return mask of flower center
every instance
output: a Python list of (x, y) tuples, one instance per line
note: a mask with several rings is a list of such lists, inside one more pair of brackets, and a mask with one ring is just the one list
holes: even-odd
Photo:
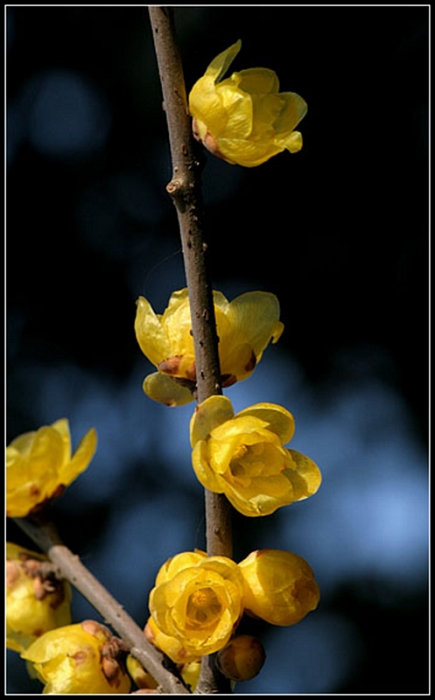
[(196, 628), (211, 624), (218, 618), (221, 612), (222, 608), (221, 602), (213, 589), (209, 587), (202, 587), (193, 592), (189, 597), (187, 605), (187, 617), (189, 621), (189, 626)]

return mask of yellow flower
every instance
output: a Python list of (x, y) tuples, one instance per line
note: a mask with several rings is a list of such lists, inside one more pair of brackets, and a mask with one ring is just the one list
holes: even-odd
[(264, 516), (272, 513), (280, 507), (308, 498), (318, 490), (321, 482), (321, 472), (310, 458), (296, 451), (282, 446), (292, 438), (294, 431), (294, 420), (292, 414), (277, 404), (259, 403), (241, 411), (235, 415), (229, 398), (222, 396), (211, 396), (198, 406), (191, 420), (192, 463), (198, 479), (205, 488), (217, 493), (224, 493), (233, 506), (245, 516)]
[[(173, 293), (163, 314), (155, 314), (149, 302), (143, 297), (138, 298), (135, 324), (136, 337), (143, 353), (156, 367), (159, 371), (146, 377), (143, 386), (144, 391), (150, 398), (171, 406), (182, 405), (192, 401), (196, 383), (196, 369), (188, 290), (184, 289)], [(223, 386), (227, 387), (250, 376), (270, 341), (277, 342), (285, 326), (279, 321), (280, 310), (279, 303), (275, 295), (261, 291), (242, 294), (230, 302), (217, 290), (213, 293), (219, 346), (219, 355)]]
[(295, 624), (317, 607), (320, 597), (320, 593), (311, 568), (305, 560), (294, 553), (271, 549), (256, 550), (238, 564), (245, 582), (244, 597), (245, 609), (254, 615), (274, 625), (286, 626)]
[(109, 630), (97, 622), (86, 620), (84, 622), (59, 628), (46, 633), (32, 644), (21, 656), (32, 663), (37, 676), (45, 685), (44, 694), (126, 694), (130, 692), (131, 683), (124, 666), (122, 645), (118, 639), (112, 636)]
[(7, 647), (19, 652), (24, 651), (30, 644), (47, 631), (71, 623), (70, 609), (71, 591), (67, 582), (57, 580), (53, 577), (44, 573), (44, 565), (49, 561), (47, 557), (14, 544), (8, 542), (6, 549), (6, 625)]
[(195, 83), (189, 95), (189, 107), (193, 120), (193, 131), (196, 138), (201, 141), (208, 150), (230, 163), (249, 167), (258, 166), (285, 149), (293, 153), (302, 149), (302, 136), (295, 128), (307, 113), (307, 104), (298, 94), (290, 92), (279, 93), (279, 81), (275, 72), (265, 68), (254, 68), (233, 73), (229, 78), (221, 80), (240, 50), (241, 44), (240, 40), (215, 58), (208, 67), (204, 76)]
[[(192, 559), (192, 553), (183, 553), (171, 559), (169, 565), (164, 565), (157, 576), (155, 586), (150, 593), (149, 606), (154, 629), (170, 638), (155, 639), (155, 643), (176, 663), (195, 661), (201, 656), (210, 654), (222, 648), (228, 641), (243, 612), (243, 580), (237, 564), (223, 556), (208, 557), (201, 553)], [(174, 652), (173, 638), (181, 646)], [(182, 647), (184, 659), (178, 652)]]
[(59, 496), (64, 490), (80, 473), (86, 469), (94, 454), (97, 442), (96, 432), (93, 428), (83, 437), (75, 453), (71, 457), (71, 442), (68, 420), (61, 419), (49, 426), (41, 427), (38, 431), (25, 433), (13, 440), (6, 450), (6, 465), (7, 497), (6, 510), (9, 517), (25, 517), (37, 506), (52, 498)]

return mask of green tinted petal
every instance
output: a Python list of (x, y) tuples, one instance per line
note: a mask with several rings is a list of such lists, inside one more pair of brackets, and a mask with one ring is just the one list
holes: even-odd
[(259, 403), (243, 410), (237, 413), (235, 417), (250, 415), (260, 419), (268, 424), (268, 429), (275, 433), (280, 439), (283, 445), (290, 441), (294, 434), (295, 428), (295, 422), (292, 414), (285, 408), (275, 404), (267, 403)]
[(82, 472), (87, 468), (97, 448), (97, 434), (94, 428), (91, 428), (82, 439), (71, 460), (66, 463), (59, 473), (59, 482), (64, 485), (68, 485)]
[(209, 462), (207, 450), (207, 444), (203, 441), (196, 442), (196, 444), (192, 452), (192, 465), (196, 475), (202, 486), (216, 493), (222, 493), (224, 490), (224, 486), (221, 478), (211, 469)]
[(290, 448), (288, 451), (294, 461), (296, 468), (295, 470), (291, 469), (287, 470), (288, 477), (292, 482), (295, 495), (295, 501), (304, 500), (317, 492), (321, 484), (322, 478), (320, 470), (312, 459)]
[(218, 143), (219, 150), (224, 158), (229, 162), (240, 165), (244, 167), (254, 167), (260, 165), (268, 160), (273, 156), (281, 152), (283, 148), (271, 142), (255, 142), (245, 139), (219, 138)]
[(205, 440), (212, 430), (229, 420), (234, 416), (234, 411), (231, 402), (227, 397), (220, 395), (210, 397), (198, 405), (191, 419), (190, 430), (191, 445), (194, 447), (197, 442), (201, 440)]
[(71, 440), (70, 433), (69, 424), (67, 419), (61, 419), (52, 424), (52, 428), (53, 428), (61, 435), (63, 442), (64, 451), (63, 460), (64, 462), (68, 461), (71, 457)]
[(272, 93), (277, 93), (279, 89), (279, 79), (274, 71), (266, 68), (253, 68), (251, 69), (246, 69), (233, 74), (231, 77), (240, 89), (252, 95), (264, 95)]
[(240, 344), (247, 343), (252, 347), (258, 362), (263, 351), (271, 340), (276, 333), (278, 322), (282, 326), (279, 321), (280, 307), (277, 297), (270, 293), (258, 291), (254, 292), (248, 292), (237, 297), (231, 302), (228, 313), (228, 317), (232, 327), (231, 342), (233, 346)]
[(240, 39), (237, 42), (229, 47), (224, 51), (217, 55), (209, 65), (206, 71), (205, 75), (212, 78), (216, 82), (220, 80), (226, 72), (233, 61), (241, 49), (242, 43)]
[(167, 375), (157, 372), (151, 374), (146, 377), (143, 383), (143, 389), (146, 395), (153, 400), (164, 404), (171, 407), (184, 405), (193, 401), (194, 397), (192, 391)]
[(297, 131), (293, 131), (288, 137), (284, 138), (280, 138), (276, 139), (281, 144), (283, 148), (287, 149), (290, 153), (295, 153), (301, 150), (303, 145), (303, 141), (302, 134)]
[(217, 93), (225, 110), (226, 119), (220, 121), (219, 125), (210, 124), (210, 128), (215, 138), (219, 141), (220, 137), (230, 136), (232, 140), (248, 138), (252, 132), (253, 126), (253, 105), (251, 97), (247, 94), (242, 92), (238, 89), (229, 81), (225, 81), (217, 86)]
[(171, 349), (168, 337), (159, 317), (155, 313), (150, 304), (144, 297), (139, 297), (137, 304), (137, 309), (134, 326), (137, 340), (142, 351), (147, 358), (156, 366), (163, 360), (171, 355)]
[(278, 119), (274, 122), (274, 126), (277, 136), (281, 134), (288, 134), (297, 126), (307, 113), (308, 107), (304, 99), (296, 93), (287, 92), (289, 93), (280, 93), (280, 97), (282, 100), (282, 110)]

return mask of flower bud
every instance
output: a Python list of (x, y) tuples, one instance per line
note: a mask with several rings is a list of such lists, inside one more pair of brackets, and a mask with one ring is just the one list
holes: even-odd
[(7, 543), (6, 554), (6, 625), (7, 647), (19, 652), (24, 651), (30, 644), (47, 631), (70, 623), (71, 619), (70, 611), (71, 591), (69, 584), (65, 581), (58, 580), (44, 569), (49, 561), (47, 557), (11, 543)]
[(217, 653), (216, 660), (217, 667), (224, 676), (229, 679), (237, 682), (249, 680), (257, 675), (264, 664), (266, 656), (264, 648), (260, 640), (250, 635), (240, 635), (232, 638), (228, 644), (221, 650)]
[(44, 694), (125, 694), (130, 692), (131, 682), (125, 669), (123, 645), (103, 624), (87, 620), (82, 623), (70, 625), (47, 632), (35, 641), (21, 656), (32, 664), (37, 676), (45, 685)]
[(244, 606), (246, 611), (272, 624), (283, 626), (292, 625), (303, 619), (308, 613), (316, 608), (319, 602), (320, 594), (312, 569), (306, 561), (294, 553), (271, 549), (264, 549), (253, 552), (239, 564), (244, 580)]

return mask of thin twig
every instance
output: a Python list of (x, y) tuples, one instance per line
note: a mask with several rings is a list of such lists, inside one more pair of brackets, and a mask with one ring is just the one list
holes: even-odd
[(169, 665), (166, 657), (147, 640), (142, 629), (137, 625), (124, 609), (80, 561), (79, 557), (71, 552), (61, 541), (53, 524), (34, 520), (30, 518), (15, 518), (15, 522), (49, 557), (58, 568), (60, 575), (71, 583), (91, 604), (120, 636), (130, 648), (130, 653), (137, 659), (159, 684), (162, 692), (170, 694), (190, 694), (188, 690), (180, 679), (164, 666)]
[[(199, 172), (199, 163), (196, 154), (196, 145), (193, 139), (181, 61), (176, 43), (171, 8), (151, 7), (149, 9), (167, 119), (173, 169), (173, 178), (166, 188), (173, 198), (177, 211), (190, 304), (196, 365), (198, 403), (212, 395), (222, 393), (215, 316), (211, 285), (206, 258), (207, 247), (203, 233), (203, 211)], [(206, 500), (207, 536), (207, 551), (209, 555), (222, 555), (232, 558), (232, 542), (230, 526), (231, 508), (226, 498), (217, 494), (208, 494)]]
[[(172, 9), (167, 7), (149, 7), (149, 12), (166, 113), (173, 170), (173, 177), (167, 187), (176, 207), (182, 245), (186, 279), (189, 295), (196, 364), (197, 390), (197, 399), (199, 403), (212, 395), (222, 393), (216, 325), (211, 283), (206, 259), (207, 247), (203, 234), (203, 211), (199, 172), (200, 164), (191, 128), (182, 63), (176, 39)], [(225, 496), (205, 490), (205, 498), (207, 554), (232, 557), (231, 507)], [(221, 692), (225, 681), (214, 669), (211, 658), (203, 661), (200, 681), (196, 692)]]

